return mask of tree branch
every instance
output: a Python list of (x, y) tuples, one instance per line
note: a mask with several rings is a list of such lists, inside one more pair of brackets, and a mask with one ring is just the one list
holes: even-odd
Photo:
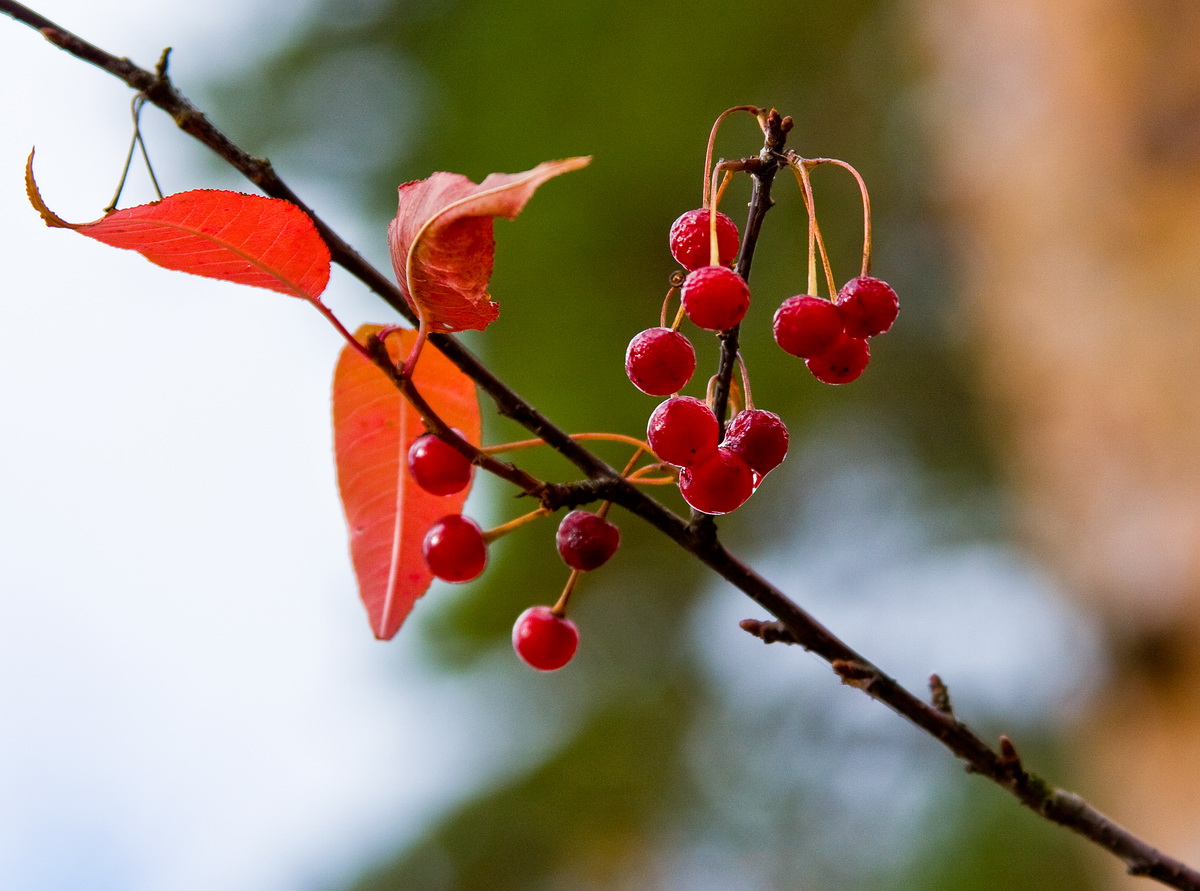
[[(925, 703), (835, 636), (778, 589), (730, 553), (718, 539), (714, 522), (691, 524), (644, 493), (515, 393), (451, 335), (431, 335), (431, 341), (488, 394), (501, 414), (510, 417), (565, 456), (589, 478), (583, 482), (552, 485), (554, 506), (571, 506), (602, 498), (615, 502), (660, 530), (777, 618), (775, 622), (744, 621), (743, 627), (765, 640), (798, 644), (824, 658), (845, 683), (879, 700), (942, 743), (974, 772), (995, 782), (1036, 813), (1083, 836), (1123, 860), (1130, 874), (1146, 876), (1171, 887), (1200, 891), (1200, 873), (1147, 844), (1072, 793), (1059, 790), (1026, 770), (1011, 741), (1002, 736), (995, 750), (952, 714), (944, 684), (931, 680), (934, 704)], [(392, 280), (372, 267), (290, 190), (265, 159), (254, 158), (229, 140), (169, 82), (166, 52), (153, 73), (98, 48), (13, 0), (0, 0), (0, 12), (37, 30), (58, 47), (120, 79), (170, 115), (180, 128), (207, 146), (268, 195), (290, 201), (307, 213), (328, 245), (333, 259), (414, 325), (415, 319)], [(769, 128), (761, 159), (762, 167), (755, 176), (757, 211), (751, 210), (738, 269), (747, 276), (759, 224), (770, 203), (769, 190), (782, 142)], [(718, 374), (724, 379), (722, 399), (727, 399), (737, 341), (727, 339)], [(508, 475), (518, 483), (520, 471)]]

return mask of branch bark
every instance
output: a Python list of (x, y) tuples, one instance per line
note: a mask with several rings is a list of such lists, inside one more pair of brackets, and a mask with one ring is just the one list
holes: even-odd
[[(429, 339), (488, 395), (502, 415), (512, 418), (570, 460), (588, 479), (577, 483), (549, 484), (551, 489), (534, 492), (549, 507), (566, 507), (601, 499), (612, 500), (659, 530), (775, 617), (775, 622), (745, 621), (741, 626), (767, 642), (795, 643), (825, 659), (844, 682), (883, 703), (936, 739), (966, 764), (967, 770), (995, 782), (1033, 812), (1082, 836), (1121, 859), (1130, 874), (1149, 877), (1170, 887), (1200, 891), (1200, 872), (1151, 846), (1074, 794), (1054, 787), (1026, 769), (1011, 740), (1002, 736), (994, 749), (953, 714), (945, 685), (935, 675), (931, 680), (932, 702), (924, 702), (838, 638), (781, 591), (723, 547), (712, 521), (688, 522), (622, 478), (618, 472), (561, 429), (497, 377), (451, 335), (436, 334)], [(307, 213), (328, 245), (333, 259), (415, 326), (416, 321), (395, 284), (361, 257), (284, 183), (267, 160), (253, 157), (226, 137), (169, 81), (166, 51), (153, 72), (96, 47), (14, 0), (0, 0), (0, 12), (41, 32), (52, 44), (120, 79), (171, 116), (182, 130), (199, 140), (268, 195), (290, 201)], [(748, 278), (754, 243), (763, 216), (770, 207), (770, 181), (782, 165), (784, 127), (769, 132), (757, 165), (748, 163), (756, 185), (737, 271)], [(727, 400), (737, 347), (736, 334), (726, 338), (722, 353), (718, 401)], [(520, 486), (518, 472), (508, 478)]]

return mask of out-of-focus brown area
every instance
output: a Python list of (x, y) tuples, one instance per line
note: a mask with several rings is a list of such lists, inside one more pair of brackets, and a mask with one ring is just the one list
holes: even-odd
[[(978, 340), (978, 368), (1003, 433), (998, 441), (1015, 491), (1025, 537), (1082, 601), (1102, 617), (1114, 652), (1112, 676), (1082, 732), (1083, 769), (1096, 802), (1147, 840), (1192, 863), (1200, 861), (1200, 380), (1200, 5), (1184, 0), (1014, 0), (928, 0), (915, 18), (928, 65), (929, 121), (944, 199), (957, 224), (965, 325)], [(1112, 887), (1144, 887), (1145, 881), (1121, 878), (1107, 863), (1099, 872), (1114, 876)]]

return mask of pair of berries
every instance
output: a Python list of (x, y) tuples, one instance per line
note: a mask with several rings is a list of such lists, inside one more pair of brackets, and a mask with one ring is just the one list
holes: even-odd
[[(566, 594), (557, 607), (537, 606), (529, 608), (520, 615), (513, 627), (512, 641), (515, 652), (527, 664), (540, 671), (554, 671), (566, 665), (575, 654), (579, 639), (577, 625), (561, 613)], [(575, 571), (590, 571), (604, 564), (617, 550), (620, 540), (619, 528), (599, 513), (575, 509), (567, 514), (560, 523), (556, 535), (556, 547), (563, 561)]]
[(660, 460), (679, 467), (679, 487), (684, 500), (697, 511), (714, 515), (725, 514), (739, 507), (748, 499), (763, 477), (781, 463), (787, 452), (788, 434), (784, 423), (772, 412), (756, 409), (743, 410), (730, 423), (722, 442), (717, 417), (704, 401), (688, 396), (674, 396), (661, 403), (650, 416), (647, 429), (647, 442)]
[(750, 296), (746, 282), (729, 267), (735, 258), (739, 247), (739, 234), (736, 226), (729, 217), (719, 212), (715, 214), (716, 223), (717, 253), (715, 261), (711, 251), (710, 211), (705, 208), (685, 212), (671, 226), (669, 242), (672, 255), (688, 273), (681, 286), (681, 300), (684, 311), (692, 322), (702, 329), (717, 332), (729, 330), (739, 324), (749, 308)]
[(883, 281), (869, 276), (860, 276), (843, 285), (833, 302), (811, 295), (799, 295), (787, 298), (776, 312), (773, 321), (773, 334), (778, 345), (786, 352), (804, 359), (808, 368), (817, 379), (830, 384), (844, 384), (855, 380), (865, 370), (870, 358), (868, 339), (889, 330), (898, 315), (899, 301), (895, 291)]
[[(452, 582), (470, 581), (482, 573), (487, 561), (487, 549), (482, 530), (474, 521), (460, 514), (450, 514), (436, 521), (427, 531), (422, 544), (422, 553), (428, 569), (437, 578)], [(446, 442), (433, 434), (427, 432), (416, 439), (408, 450), (407, 461), (410, 474), (419, 487), (433, 495), (449, 495), (461, 491), (471, 482), (472, 462)]]

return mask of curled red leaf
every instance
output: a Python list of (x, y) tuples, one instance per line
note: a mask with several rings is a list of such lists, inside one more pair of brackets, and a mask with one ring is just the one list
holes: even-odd
[(391, 255), (399, 286), (408, 303), (430, 331), (484, 330), (498, 316), (498, 305), (491, 301), (487, 288), (493, 267), (494, 250), (493, 219), (498, 216), (514, 219), (541, 183), (560, 174), (581, 168), (590, 162), (588, 156), (541, 163), (531, 170), (516, 174), (492, 173), (478, 185), (460, 174), (442, 172), (400, 186), (398, 213), (388, 228)]
[(34, 182), (31, 153), (26, 169), (26, 189), (31, 202), (48, 226), (69, 229), (114, 247), (135, 250), (154, 263), (165, 268), (272, 290), (316, 302), (327, 285), (330, 273), (330, 253), (311, 219), (296, 206), (284, 200), (220, 190), (194, 190), (173, 194), (157, 202), (114, 211), (91, 223), (72, 224), (55, 215), (45, 204)]

